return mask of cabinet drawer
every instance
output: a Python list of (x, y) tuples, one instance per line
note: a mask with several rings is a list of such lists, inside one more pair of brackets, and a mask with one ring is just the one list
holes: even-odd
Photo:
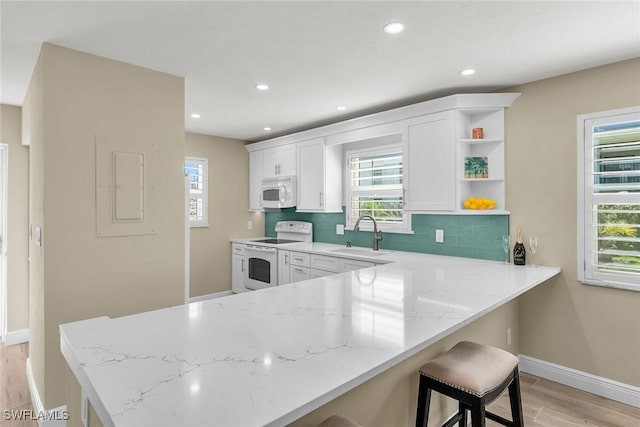
[(290, 278), (292, 283), (310, 279), (311, 275), (310, 274), (310, 268), (308, 267), (291, 266), (290, 271)]
[(328, 271), (324, 270), (312, 269), (310, 271), (311, 278), (317, 278), (332, 275), (335, 273), (333, 272)]
[(340, 267), (340, 271), (344, 272), (351, 271), (374, 266), (377, 265), (373, 262), (359, 260), (347, 259), (341, 259), (340, 263), (341, 269)]
[(310, 254), (306, 253), (294, 252), (290, 252), (290, 261), (291, 265), (306, 267), (310, 267)]
[(340, 271), (340, 259), (336, 257), (325, 256), (319, 255), (311, 255), (311, 268), (316, 269), (332, 272), (336, 273)]
[(238, 255), (243, 255), (244, 253), (244, 245), (242, 244), (238, 244), (234, 243), (233, 245), (232, 243), (232, 253)]

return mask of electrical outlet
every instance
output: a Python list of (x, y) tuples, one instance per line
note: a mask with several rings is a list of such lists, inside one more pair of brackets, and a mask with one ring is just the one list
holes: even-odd
[(336, 234), (339, 235), (344, 235), (344, 225), (340, 224), (336, 224)]
[(512, 342), (512, 333), (511, 328), (507, 328), (506, 333), (506, 344), (510, 346)]
[(252, 230), (253, 228), (253, 223), (250, 219), (247, 223), (247, 230)]
[(435, 234), (435, 242), (438, 243), (443, 243), (444, 241), (444, 230), (440, 229), (436, 229)]

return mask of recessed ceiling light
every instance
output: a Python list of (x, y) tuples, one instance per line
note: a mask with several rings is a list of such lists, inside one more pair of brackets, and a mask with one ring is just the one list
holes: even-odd
[(264, 130), (266, 131), (270, 131), (273, 129), (270, 127), (264, 127)]
[(192, 119), (193, 118), (197, 118), (196, 119), (201, 117), (201, 115), (197, 113), (195, 113), (191, 114)]
[(344, 106), (340, 106), (336, 107), (336, 110), (339, 111), (345, 111), (346, 109), (346, 107)]
[(461, 74), (466, 76), (474, 74), (477, 71), (474, 69), (465, 69), (460, 72)]
[(264, 91), (269, 89), (269, 86), (267, 84), (261, 83), (259, 83), (255, 85), (256, 89)]
[(385, 33), (392, 34), (396, 34), (402, 32), (404, 29), (404, 24), (400, 22), (391, 22), (386, 24), (383, 28)]

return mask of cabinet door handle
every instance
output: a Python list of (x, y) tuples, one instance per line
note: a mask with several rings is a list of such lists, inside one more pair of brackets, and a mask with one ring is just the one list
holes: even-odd
[(245, 268), (244, 270), (245, 259), (243, 257), (241, 264), (241, 272), (244, 272)]
[(289, 263), (289, 259), (288, 261), (289, 256), (290, 255), (285, 253), (285, 265), (288, 265)]
[(324, 204), (323, 195), (323, 191), (321, 191), (319, 192), (319, 196), (320, 206), (322, 207)]
[(277, 169), (277, 165), (274, 165), (274, 175), (277, 175), (278, 173)]
[(295, 272), (304, 273), (304, 271), (302, 269), (298, 268), (294, 268), (294, 270)]
[(403, 204), (406, 203), (406, 189), (403, 185), (402, 192)]
[(282, 173), (281, 172), (281, 166), (282, 165), (278, 164), (278, 174)]

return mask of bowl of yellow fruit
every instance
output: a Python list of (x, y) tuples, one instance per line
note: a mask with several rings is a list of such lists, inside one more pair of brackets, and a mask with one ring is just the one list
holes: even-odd
[(463, 206), (467, 209), (476, 210), (486, 210), (495, 208), (496, 204), (496, 201), (488, 198), (482, 198), (470, 197), (463, 202)]

